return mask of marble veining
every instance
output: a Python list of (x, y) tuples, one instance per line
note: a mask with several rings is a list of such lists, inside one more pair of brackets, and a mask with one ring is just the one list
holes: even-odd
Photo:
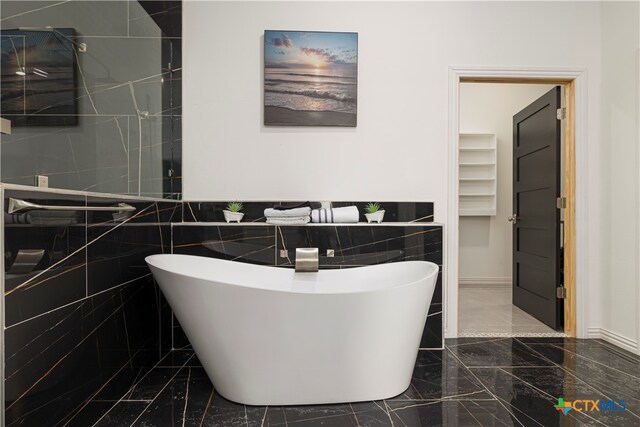
[[(52, 205), (77, 205), (81, 210), (62, 215), (55, 211), (33, 211), (18, 215), (5, 215), (5, 293), (6, 323), (4, 331), (5, 375), (5, 425), (90, 425), (110, 408), (103, 402), (119, 397), (170, 350), (172, 338), (172, 314), (154, 282), (144, 261), (145, 255), (170, 252), (171, 248), (171, 221), (181, 221), (181, 205), (175, 202), (141, 201), (55, 192), (3, 189), (4, 203), (11, 197)], [(122, 200), (137, 208), (130, 216), (115, 219), (111, 213), (82, 211), (83, 206), (111, 206)], [(13, 269), (18, 254), (26, 249), (42, 251), (42, 258), (35, 265)]]
[[(639, 359), (623, 350), (613, 349), (601, 340), (578, 340), (570, 338), (474, 339), (446, 340), (445, 350), (424, 350), (419, 353), (410, 388), (400, 396), (382, 401), (350, 403), (333, 405), (257, 407), (241, 405), (225, 400), (215, 391), (191, 350), (177, 350), (170, 353), (119, 400), (113, 402), (110, 408), (95, 425), (142, 426), (152, 425), (165, 426), (357, 426), (385, 427), (390, 426), (536, 426), (591, 425), (621, 427), (638, 425), (637, 398), (640, 381), (636, 376), (639, 368), (628, 363)], [(583, 372), (581, 364), (554, 362), (541, 356), (545, 366), (489, 366), (482, 356), (482, 349), (486, 344), (532, 351), (534, 347), (557, 349), (554, 357), (575, 355), (588, 364), (607, 354), (611, 363), (626, 370), (603, 372), (611, 383), (620, 384), (615, 390), (605, 390), (591, 372)], [(566, 399), (628, 399), (629, 410), (621, 412), (570, 412), (566, 417), (554, 408), (560, 395)], [(130, 399), (132, 390), (148, 390), (144, 402)], [(504, 358), (519, 363), (521, 357), (505, 354)], [(465, 359), (460, 358), (459, 348), (466, 348)]]

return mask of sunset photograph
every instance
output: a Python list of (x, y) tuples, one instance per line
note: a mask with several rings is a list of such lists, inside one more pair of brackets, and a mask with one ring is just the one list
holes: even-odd
[(357, 120), (357, 49), (358, 33), (328, 32), (277, 31), (266, 30), (264, 36), (264, 124), (278, 126), (356, 126)]

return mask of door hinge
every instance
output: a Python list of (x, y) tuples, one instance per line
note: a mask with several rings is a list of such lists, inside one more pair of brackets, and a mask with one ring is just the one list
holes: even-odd
[(557, 197), (556, 201), (556, 205), (557, 209), (565, 209), (566, 207), (566, 197)]
[(557, 109), (557, 118), (558, 120), (562, 120), (566, 119), (566, 108), (564, 107)]
[(565, 299), (566, 297), (566, 288), (563, 286), (558, 286), (556, 289), (556, 297), (559, 299)]
[(173, 177), (174, 175), (174, 171), (173, 169), (169, 169), (168, 172), (168, 177)]

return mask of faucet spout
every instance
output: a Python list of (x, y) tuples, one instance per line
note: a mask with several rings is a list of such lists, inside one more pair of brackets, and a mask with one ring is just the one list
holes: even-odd
[(296, 252), (295, 269), (296, 272), (317, 272), (319, 268), (319, 252), (318, 248), (296, 248)]

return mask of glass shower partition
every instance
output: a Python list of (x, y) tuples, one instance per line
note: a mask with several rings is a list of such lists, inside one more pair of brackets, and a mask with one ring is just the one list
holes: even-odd
[[(0, 11), (1, 93), (0, 116), (12, 121), (12, 133), (0, 135), (0, 178), (3, 183), (34, 185), (37, 176), (47, 176), (49, 187), (142, 196), (179, 198), (181, 191), (181, 51), (180, 2), (172, 2), (176, 7), (167, 9), (166, 2), (108, 1), (29, 2), (3, 0)], [(162, 4), (161, 13), (154, 8)]]

